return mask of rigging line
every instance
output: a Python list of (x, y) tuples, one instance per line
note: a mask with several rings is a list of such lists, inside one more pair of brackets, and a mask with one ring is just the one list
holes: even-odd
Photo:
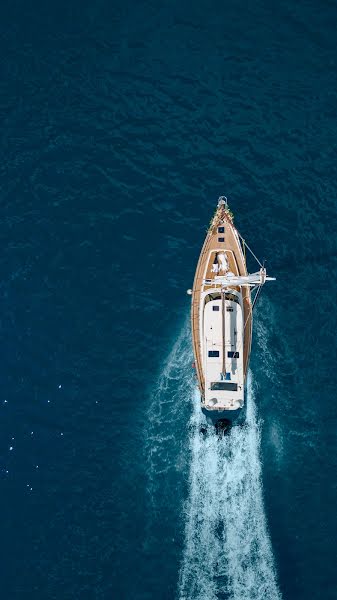
[(245, 247), (247, 247), (247, 248), (258, 263), (262, 269), (263, 267), (263, 265), (262, 264), (251, 249), (242, 237), (240, 233), (238, 231), (238, 234), (243, 242)]
[(262, 288), (262, 284), (260, 284), (257, 290), (252, 304), (249, 310), (249, 312), (247, 318), (245, 322), (244, 329), (245, 330), (247, 324), (249, 319), (252, 314), (257, 300)]
[[(263, 267), (263, 265), (245, 241), (244, 239), (236, 227), (233, 223), (228, 217), (225, 212), (225, 214), (223, 215), (225, 219), (235, 230), (242, 241), (244, 245), (244, 249), (246, 246), (247, 248), (252, 255), (260, 266), (262, 269)], [(219, 219), (220, 221), (220, 216)]]
[(244, 332), (247, 325), (249, 319), (252, 313), (252, 307), (250, 307), (249, 310), (249, 312), (246, 320), (244, 326)]
[(262, 286), (261, 284), (260, 286), (259, 286), (254, 299), (252, 306), (252, 310), (253, 310), (259, 296)]
[(261, 267), (263, 268), (263, 265), (248, 245), (243, 237), (233, 223), (231, 223), (232, 226), (235, 230), (242, 241), (245, 249), (246, 246), (247, 248), (252, 255), (260, 266)]
[[(252, 303), (249, 309), (248, 315), (244, 325), (244, 332), (247, 325), (248, 321), (252, 314), (253, 310), (253, 306)], [(261, 287), (260, 285), (259, 287)], [(255, 301), (255, 298), (254, 299)]]

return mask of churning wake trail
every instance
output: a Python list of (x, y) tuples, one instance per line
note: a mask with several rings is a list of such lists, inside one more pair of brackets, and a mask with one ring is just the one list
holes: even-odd
[[(273, 556), (264, 509), (261, 476), (260, 443), (260, 428), (257, 417), (252, 382), (248, 384), (246, 425), (239, 427), (233, 427), (229, 434), (220, 439), (210, 427), (206, 436), (200, 433), (200, 426), (206, 422), (200, 408), (200, 397), (191, 368), (192, 354), (189, 323), (185, 324), (164, 365), (150, 399), (145, 439), (149, 501), (149, 531), (158, 530), (160, 515), (167, 511), (168, 504), (174, 504), (176, 518), (184, 517), (185, 535), (178, 587), (178, 600), (282, 600), (277, 585)], [(176, 506), (178, 498), (171, 488), (176, 488), (178, 472), (182, 477), (189, 472), (188, 498), (185, 505)]]
[(194, 393), (190, 445), (191, 449), (190, 486), (186, 509), (185, 544), (179, 582), (179, 600), (217, 600), (221, 599), (242, 600), (281, 600), (277, 584), (272, 551), (264, 510), (261, 477), (260, 446), (260, 433), (251, 380), (248, 385), (247, 402), (247, 421), (243, 427), (233, 427), (229, 434), (220, 439), (212, 430), (205, 438), (199, 431), (204, 419), (200, 409), (200, 398), (198, 392)]
[(165, 485), (169, 486), (169, 477), (172, 472), (182, 471), (186, 467), (187, 459), (186, 442), (188, 422), (190, 414), (190, 404), (193, 387), (195, 383), (191, 366), (193, 357), (190, 339), (190, 324), (187, 320), (173, 346), (171, 351), (163, 366), (161, 373), (151, 395), (144, 438), (144, 446), (146, 457), (149, 503), (154, 512), (158, 511), (158, 505), (163, 496)]

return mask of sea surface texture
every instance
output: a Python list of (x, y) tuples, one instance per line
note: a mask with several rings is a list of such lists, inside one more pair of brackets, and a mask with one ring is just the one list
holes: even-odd
[[(336, 397), (337, 135), (336, 114), (337, 100), (336, 1), (161, 1), (29, 2), (4, 0), (0, 5), (1, 91), (0, 333), (1, 347), (0, 441), (1, 575), (2, 598), (15, 600), (337, 600), (336, 553)], [(187, 295), (210, 218), (222, 193), (227, 196), (239, 230), (277, 281), (267, 285), (257, 304), (247, 397), (247, 423), (219, 442), (215, 435), (200, 436), (202, 420), (192, 360), (189, 320), (190, 299)]]

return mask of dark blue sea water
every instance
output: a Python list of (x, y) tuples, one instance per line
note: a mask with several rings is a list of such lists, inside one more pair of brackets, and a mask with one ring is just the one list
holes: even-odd
[[(312, 600), (337, 598), (336, 555), (336, 266), (337, 260), (336, 37), (337, 5), (334, 1), (178, 2), (27, 2), (3, 0), (0, 10), (1, 77), (0, 81), (1, 139), (1, 369), (0, 425), (1, 443), (1, 587), (6, 600)], [(220, 194), (227, 195), (239, 229), (277, 280), (266, 289), (256, 309), (246, 425), (220, 443), (211, 436), (203, 442), (198, 433), (200, 418), (192, 369), (187, 295), (207, 226)]]

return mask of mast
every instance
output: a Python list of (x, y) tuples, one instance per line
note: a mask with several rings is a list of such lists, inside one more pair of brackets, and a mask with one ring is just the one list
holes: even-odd
[(226, 309), (226, 296), (224, 288), (222, 290), (222, 336), (223, 346), (222, 351), (223, 357), (222, 372), (224, 379), (226, 375), (226, 341), (225, 337), (226, 333), (225, 325)]

